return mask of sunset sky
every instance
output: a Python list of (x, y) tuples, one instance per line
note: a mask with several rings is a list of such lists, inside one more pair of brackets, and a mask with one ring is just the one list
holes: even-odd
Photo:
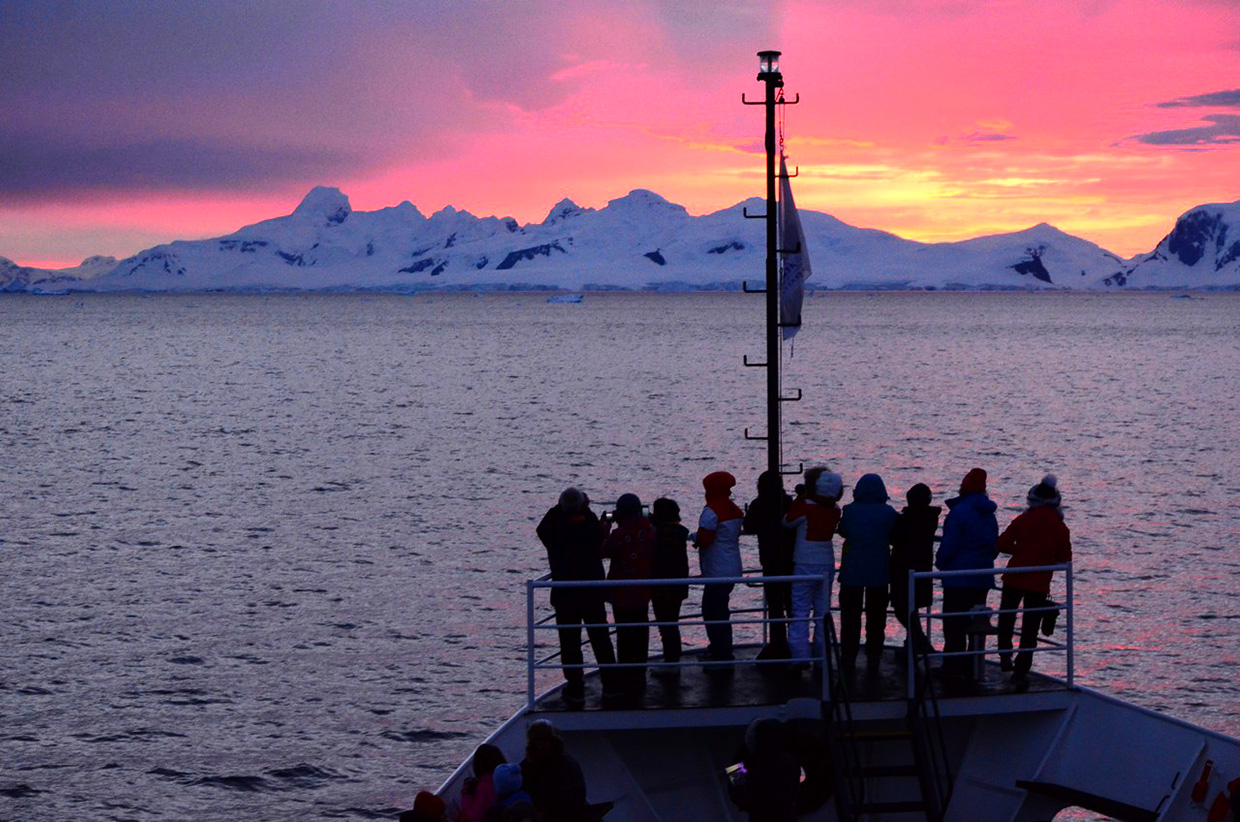
[(1151, 250), (1186, 208), (1240, 199), (1240, 3), (1235, 0), (862, 0), (755, 2), (680, 0), (428, 0), (137, 2), (126, 0), (0, 0), (0, 254), (23, 264), (63, 268), (98, 253), (124, 257), (161, 242), (216, 236), (292, 210), (312, 185), (337, 185), (360, 211), (411, 201), (428, 215), (446, 205), (538, 223), (563, 196), (597, 208), (637, 187), (651, 189), (701, 215), (763, 193), (762, 108), (741, 105), (741, 94), (760, 100), (756, 51), (779, 49), (788, 93), (801, 101), (787, 110), (787, 147), (799, 206), (925, 242), (962, 239), (1048, 222), (1124, 256)]

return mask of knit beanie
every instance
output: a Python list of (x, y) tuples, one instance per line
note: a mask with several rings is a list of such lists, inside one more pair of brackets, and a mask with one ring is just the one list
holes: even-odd
[(1046, 506), (1057, 507), (1061, 504), (1061, 496), (1057, 486), (1057, 478), (1052, 474), (1047, 474), (1040, 483), (1032, 487), (1027, 496), (1028, 507), (1033, 508)]
[(986, 493), (986, 488), (987, 474), (982, 468), (973, 468), (965, 475), (960, 488), (960, 493), (962, 496), (976, 493)]
[(817, 480), (814, 491), (818, 496), (831, 498), (838, 500), (842, 495), (843, 488), (842, 477), (838, 474), (825, 469)]
[(493, 786), (497, 799), (504, 799), (522, 788), (522, 774), (520, 764), (506, 763), (496, 767), (493, 776)]

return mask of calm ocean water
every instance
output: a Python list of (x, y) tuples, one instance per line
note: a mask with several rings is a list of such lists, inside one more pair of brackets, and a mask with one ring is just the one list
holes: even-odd
[[(419, 788), (436, 786), (524, 697), (523, 581), (545, 567), (532, 527), (566, 484), (579, 483), (598, 501), (626, 492), (677, 497), (691, 519), (704, 473), (733, 470), (746, 500), (766, 453), (741, 431), (762, 432), (764, 371), (742, 367), (742, 355), (761, 360), (762, 299), (740, 294), (590, 295), (582, 305), (549, 305), (538, 295), (61, 297), (0, 299), (1, 543), (6, 571), (0, 578), (0, 820), (389, 819)], [(881, 472), (897, 502), (912, 483), (927, 481), (939, 503), (973, 464), (987, 468), (1003, 525), (1020, 510), (1026, 490), (1050, 469), (1060, 477), (1077, 554), (1077, 676), (1082, 683), (1231, 735), (1240, 734), (1240, 440), (1240, 296), (846, 293), (810, 299), (784, 383), (805, 399), (787, 406), (786, 460), (830, 463), (851, 484), (863, 471)]]

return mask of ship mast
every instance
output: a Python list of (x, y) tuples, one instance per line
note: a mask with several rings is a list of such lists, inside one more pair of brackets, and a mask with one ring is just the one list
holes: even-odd
[(766, 220), (766, 253), (765, 280), (766, 314), (766, 363), (745, 363), (767, 368), (767, 433), (765, 437), (745, 433), (746, 439), (765, 439), (767, 443), (767, 470), (782, 475), (781, 426), (781, 384), (780, 380), (781, 346), (780, 302), (778, 205), (776, 195), (776, 157), (777, 151), (776, 106), (794, 104), (798, 100), (786, 101), (783, 95), (783, 78), (778, 65), (779, 51), (765, 50), (758, 52), (760, 64), (757, 79), (765, 84), (765, 99), (761, 102), (742, 99), (745, 105), (763, 105), (765, 114), (766, 183), (766, 214), (752, 216), (746, 211), (744, 216)]

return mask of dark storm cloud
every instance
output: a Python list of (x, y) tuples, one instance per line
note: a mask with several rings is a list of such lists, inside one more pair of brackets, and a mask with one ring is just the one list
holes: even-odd
[(1214, 114), (1201, 118), (1212, 125), (1181, 129), (1158, 131), (1135, 136), (1134, 140), (1148, 145), (1193, 148), (1214, 148), (1240, 145), (1240, 115), (1224, 114)]
[(535, 109), (560, 103), (572, 88), (548, 79), (564, 62), (558, 41), (569, 26), (563, 8), (532, 6), (518, 14), (513, 6), (478, 1), (393, 3), (368, 0), (345, 4), (313, 0), (236, 0), (139, 2), (135, 0), (31, 2), (0, 0), (0, 146), (0, 191), (52, 198), (72, 183), (99, 187), (194, 186), (234, 189), (272, 181), (320, 182), (327, 171), (364, 173), (402, 156), (435, 157), (451, 153), (455, 137), (503, 127), (512, 116), (510, 107)]
[(1199, 107), (1209, 107), (1240, 108), (1240, 89), (1233, 89), (1206, 93), (1179, 98), (1155, 104), (1159, 108)]
[(253, 190), (300, 182), (335, 178), (345, 169), (356, 167), (360, 161), (337, 149), (298, 149), (287, 146), (269, 149), (198, 139), (167, 138), (91, 145), (50, 142), (42, 138), (0, 136), (0, 196), (10, 202), (83, 191), (176, 190)]

